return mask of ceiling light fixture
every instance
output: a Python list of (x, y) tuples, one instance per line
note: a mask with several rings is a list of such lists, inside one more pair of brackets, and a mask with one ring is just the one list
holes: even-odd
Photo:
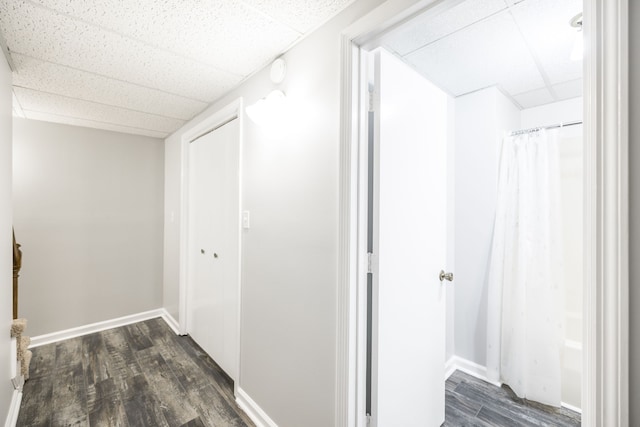
[(583, 21), (583, 15), (584, 14), (580, 13), (571, 19), (570, 23), (571, 27), (576, 28), (576, 34), (570, 58), (573, 61), (578, 61), (583, 58), (584, 50), (584, 46), (582, 29)]

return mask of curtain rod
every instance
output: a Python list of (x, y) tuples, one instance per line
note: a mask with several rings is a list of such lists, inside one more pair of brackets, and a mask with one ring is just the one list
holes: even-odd
[(547, 129), (560, 128), (569, 126), (578, 125), (584, 123), (581, 121), (575, 121), (573, 122), (561, 123), (542, 127), (538, 127), (526, 129), (521, 130), (513, 131), (508, 135), (510, 136), (514, 136), (529, 133), (538, 131), (542, 129)]

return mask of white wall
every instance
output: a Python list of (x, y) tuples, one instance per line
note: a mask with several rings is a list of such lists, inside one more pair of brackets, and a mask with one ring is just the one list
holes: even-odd
[(0, 422), (6, 419), (13, 391), (11, 367), (12, 362), (10, 333), (9, 333), (12, 320), (12, 279), (13, 275), (12, 256), (12, 237), (11, 233), (12, 221), (12, 86), (11, 72), (4, 57), (0, 54), (0, 325), (2, 332), (0, 332), (0, 380)]
[(497, 88), (489, 88), (456, 98), (455, 114), (455, 229), (455, 355), (482, 366), (486, 365), (487, 277), (495, 213), (500, 142), (504, 131), (520, 128), (520, 112)]
[[(251, 211), (251, 229), (244, 232), (243, 243), (240, 387), (281, 427), (326, 427), (334, 424), (336, 344), (336, 316), (340, 96), (340, 31), (383, 1), (379, 0), (359, 0), (286, 54), (287, 76), (280, 88), (286, 92), (289, 112), (280, 132), (257, 127), (245, 116), (243, 171), (243, 209)], [(167, 202), (165, 280), (165, 306), (176, 307), (178, 298), (179, 224), (180, 136), (189, 128), (238, 97), (243, 97), (247, 105), (265, 96), (274, 88), (269, 79), (269, 69), (261, 71), (166, 140)], [(171, 211), (175, 221), (170, 223)]]
[(163, 187), (163, 167), (164, 145), (162, 140), (113, 132), (23, 119), (14, 119), (14, 221), (16, 238), (22, 245), (23, 263), (19, 284), (19, 316), (29, 319), (28, 333), (32, 336), (66, 329), (161, 307), (162, 301)]
[[(629, 157), (630, 189), (630, 255), (630, 282), (629, 286), (630, 310), (630, 353), (629, 357), (630, 369), (629, 383), (630, 421), (629, 426), (636, 426), (640, 425), (640, 399), (640, 308), (640, 265), (640, 213), (640, 151), (640, 89), (640, 28), (636, 25), (629, 25), (630, 36), (629, 51), (630, 68), (629, 72), (630, 86), (630, 116)], [(640, 2), (629, 1), (629, 23), (636, 23), (640, 18)]]

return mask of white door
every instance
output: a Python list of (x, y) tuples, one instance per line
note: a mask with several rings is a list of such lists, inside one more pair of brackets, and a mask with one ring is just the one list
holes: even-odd
[(445, 287), (451, 285), (440, 283), (439, 271), (446, 266), (446, 205), (447, 95), (389, 53), (380, 49), (375, 52), (374, 135), (374, 207), (373, 248), (375, 256), (372, 298), (372, 391), (371, 418), (373, 427), (437, 427), (444, 422), (445, 391), (444, 386), (445, 326)]
[(187, 332), (222, 368), (234, 380), (238, 379), (239, 359), (239, 297), (240, 199), (239, 174), (240, 148), (238, 119), (234, 120), (194, 141), (189, 146), (189, 276), (187, 321)]

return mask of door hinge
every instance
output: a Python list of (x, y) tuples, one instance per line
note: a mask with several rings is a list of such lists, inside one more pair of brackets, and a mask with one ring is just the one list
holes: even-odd
[(366, 414), (366, 424), (369, 425), (371, 424), (371, 416), (370, 414)]
[(373, 91), (369, 91), (368, 94), (368, 110), (369, 112), (373, 112), (375, 109), (375, 92)]
[(367, 273), (373, 273), (373, 253), (367, 253)]

